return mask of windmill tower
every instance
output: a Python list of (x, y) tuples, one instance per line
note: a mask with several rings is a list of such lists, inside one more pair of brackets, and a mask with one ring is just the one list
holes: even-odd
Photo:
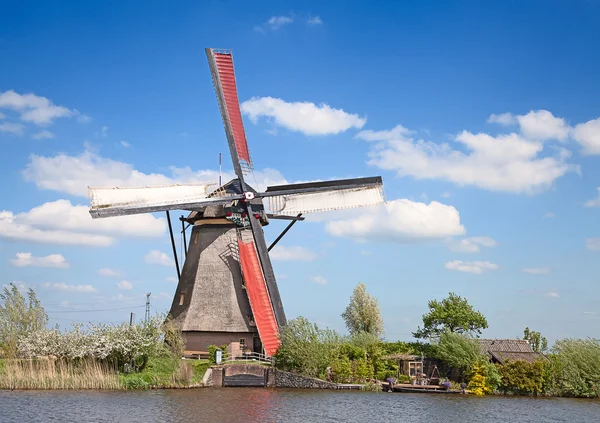
[[(269, 255), (269, 250), (303, 214), (375, 205), (383, 202), (382, 178), (377, 177), (270, 186), (263, 192), (258, 192), (246, 183), (245, 176), (253, 170), (240, 109), (231, 51), (216, 50), (208, 48), (206, 52), (223, 121), (236, 178), (221, 186), (209, 183), (202, 183), (147, 187), (113, 188), (89, 188), (92, 219), (162, 211), (183, 210), (191, 212), (184, 220), (193, 226), (185, 260), (171, 308), (170, 314), (184, 334), (187, 350), (206, 351), (208, 346), (227, 344), (234, 353), (244, 348), (273, 355), (279, 346), (278, 335), (280, 328), (286, 324), (286, 318)], [(285, 219), (293, 221), (269, 248), (266, 243), (262, 227), (269, 224), (269, 219)]]

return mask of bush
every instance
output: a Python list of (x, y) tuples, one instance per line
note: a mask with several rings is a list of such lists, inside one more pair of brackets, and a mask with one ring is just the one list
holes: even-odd
[(545, 366), (544, 362), (540, 361), (530, 363), (520, 360), (515, 361), (510, 361), (502, 365), (498, 366), (498, 371), (501, 378), (499, 388), (503, 393), (510, 393), (518, 395), (538, 395), (544, 392)]
[(118, 325), (90, 325), (86, 331), (81, 324), (73, 324), (72, 330), (61, 332), (58, 328), (50, 329), (45, 328), (33, 331), (21, 337), (18, 342), (19, 355), (27, 358), (50, 355), (75, 361), (90, 358), (110, 363), (123, 371), (126, 364), (134, 363), (134, 370), (142, 370), (146, 365), (150, 356), (171, 356), (171, 352), (164, 342), (163, 319), (160, 315), (146, 322), (130, 325), (125, 323)]
[(223, 361), (226, 357), (227, 351), (227, 345), (215, 346), (217, 345), (211, 345), (206, 349), (208, 350), (209, 358), (209, 363), (213, 365), (216, 364), (216, 352), (219, 348), (222, 352), (222, 359)]
[(562, 395), (580, 397), (600, 397), (600, 340), (596, 339), (564, 339), (556, 342), (551, 351), (556, 355), (551, 362), (553, 366), (554, 376), (556, 379), (556, 384), (559, 391)]

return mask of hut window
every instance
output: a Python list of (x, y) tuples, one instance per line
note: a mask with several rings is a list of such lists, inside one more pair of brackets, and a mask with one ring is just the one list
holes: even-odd
[(240, 346), (242, 348), (244, 348), (246, 344), (246, 339), (244, 338), (240, 338), (240, 342), (239, 340)]
[(179, 305), (183, 305), (184, 303), (185, 294), (183, 292), (182, 294), (181, 292), (180, 297)]

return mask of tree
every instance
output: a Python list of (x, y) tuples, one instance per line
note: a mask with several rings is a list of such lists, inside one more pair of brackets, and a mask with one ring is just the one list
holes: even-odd
[(415, 338), (438, 338), (445, 331), (461, 333), (477, 336), (481, 334), (481, 330), (487, 328), (488, 324), (486, 319), (481, 312), (474, 310), (472, 306), (468, 303), (467, 299), (450, 292), (448, 297), (441, 301), (433, 300), (428, 302), (429, 313), (423, 315), (423, 328), (419, 327), (417, 331), (412, 333)]
[(27, 293), (27, 300), (13, 283), (8, 284), (10, 285), (4, 287), (3, 292), (0, 292), (0, 354), (10, 358), (16, 357), (18, 349), (18, 340), (22, 337), (30, 333), (46, 327), (48, 317), (43, 308), (34, 291), (30, 288)]
[(542, 336), (540, 332), (535, 331), (531, 330), (527, 327), (525, 327), (523, 339), (528, 341), (530, 345), (535, 352), (541, 353), (545, 353), (548, 348), (548, 343), (546, 338)]
[(367, 293), (365, 284), (361, 282), (356, 286), (350, 299), (350, 303), (342, 314), (344, 320), (347, 328), (352, 336), (361, 332), (365, 332), (380, 338), (383, 334), (383, 320), (381, 316), (377, 299)]

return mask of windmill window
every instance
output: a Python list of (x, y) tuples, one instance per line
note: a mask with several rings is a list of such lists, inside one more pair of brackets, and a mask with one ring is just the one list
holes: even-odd
[(183, 305), (184, 303), (185, 295), (186, 294), (182, 293), (181, 292), (180, 297), (179, 305)]
[(196, 232), (194, 239), (194, 244), (197, 244), (198, 243), (199, 233), (200, 232)]

